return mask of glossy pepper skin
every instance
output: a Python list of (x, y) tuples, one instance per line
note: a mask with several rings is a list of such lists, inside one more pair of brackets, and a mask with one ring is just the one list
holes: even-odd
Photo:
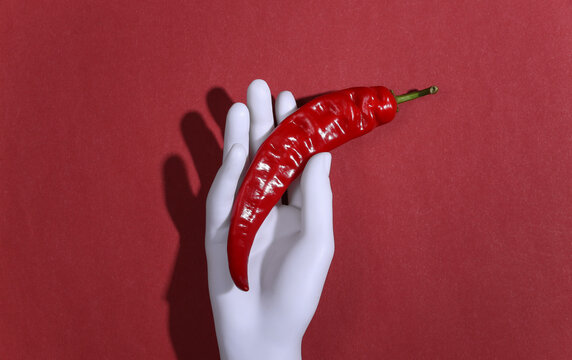
[(343, 90), (327, 94), (310, 101), (279, 124), (260, 147), (247, 172), (236, 197), (231, 214), (231, 222), (228, 239), (228, 258), (231, 277), (238, 288), (248, 292), (248, 258), (256, 233), (271, 210), (278, 202), (293, 180), (300, 175), (310, 157), (317, 153), (329, 151), (353, 139), (368, 133), (378, 126), (390, 122), (395, 116), (397, 109), (397, 102), (390, 90), (384, 87), (357, 87)]

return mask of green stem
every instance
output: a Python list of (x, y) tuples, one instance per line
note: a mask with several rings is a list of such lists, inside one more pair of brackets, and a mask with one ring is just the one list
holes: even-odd
[(419, 91), (415, 91), (400, 95), (396, 96), (396, 100), (397, 104), (415, 99), (423, 96), (437, 93), (439, 87), (435, 86), (430, 87)]

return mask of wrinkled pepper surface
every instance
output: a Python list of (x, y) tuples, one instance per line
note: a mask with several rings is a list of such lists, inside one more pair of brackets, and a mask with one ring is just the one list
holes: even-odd
[(356, 87), (330, 93), (313, 99), (281, 122), (261, 145), (252, 162), (239, 189), (233, 205), (227, 248), (230, 274), (237, 287), (245, 291), (249, 290), (248, 275), (248, 259), (256, 233), (271, 210), (279, 201), (293, 180), (300, 175), (309, 158), (316, 153), (327, 152), (353, 139), (368, 133), (378, 126), (388, 123), (395, 117), (399, 103), (437, 92), (436, 86), (398, 96), (394, 96), (392, 91), (382, 86), (376, 87)]

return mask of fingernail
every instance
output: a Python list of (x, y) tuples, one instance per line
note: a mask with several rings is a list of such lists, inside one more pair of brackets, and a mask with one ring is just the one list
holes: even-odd
[(229, 110), (227, 117), (232, 114), (232, 116), (244, 116), (248, 117), (248, 115), (249, 115), (247, 106), (243, 103), (238, 102), (233, 104)]
[(232, 146), (227, 155), (223, 160), (223, 163), (228, 160), (235, 161), (241, 160), (241, 161), (247, 156), (245, 148), (241, 145), (241, 144), (237, 143), (233, 145)]

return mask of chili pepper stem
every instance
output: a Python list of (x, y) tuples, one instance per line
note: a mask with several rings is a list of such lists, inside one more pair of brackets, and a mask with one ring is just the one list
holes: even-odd
[(430, 87), (419, 91), (415, 91), (400, 95), (396, 96), (396, 100), (397, 104), (415, 99), (423, 96), (428, 95), (434, 94), (438, 92), (438, 87), (436, 86), (432, 86)]

